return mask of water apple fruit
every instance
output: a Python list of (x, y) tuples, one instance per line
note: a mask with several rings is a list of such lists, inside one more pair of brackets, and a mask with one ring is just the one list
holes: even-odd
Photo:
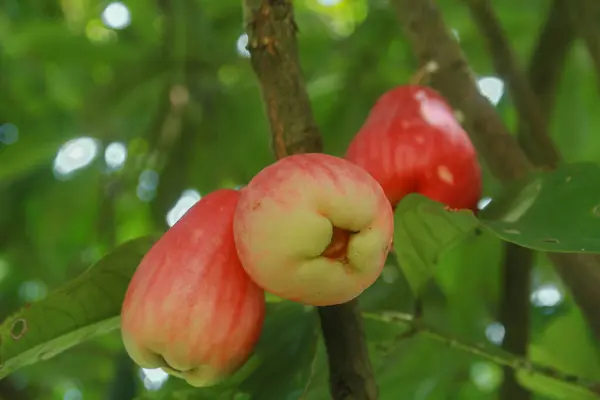
[(348, 147), (345, 158), (365, 169), (381, 184), (393, 207), (408, 193), (419, 193), (452, 208), (476, 210), (477, 204), (481, 196), (482, 182), (480, 167), (475, 149), (467, 134), (455, 117), (452, 109), (442, 96), (431, 88), (413, 85), (395, 87), (383, 94), (372, 108), (365, 122)]
[(198, 387), (210, 386), (229, 376), (242, 366), (250, 356), (261, 332), (265, 313), (264, 291), (251, 280), (240, 264), (233, 241), (233, 215), (241, 193), (228, 189), (221, 189), (207, 195), (198, 202), (158, 240), (145, 256), (134, 274), (127, 290), (121, 313), (121, 329), (124, 345), (131, 358), (143, 368), (161, 368), (167, 373), (185, 379), (190, 385)]
[(344, 159), (326, 154), (309, 153), (288, 156), (261, 170), (242, 191), (234, 219), (234, 236), (237, 250), (242, 264), (252, 279), (267, 291), (286, 299), (309, 305), (322, 306), (344, 303), (356, 297), (374, 282), (381, 272), (391, 245), (393, 233), (393, 212), (381, 186), (364, 170)]

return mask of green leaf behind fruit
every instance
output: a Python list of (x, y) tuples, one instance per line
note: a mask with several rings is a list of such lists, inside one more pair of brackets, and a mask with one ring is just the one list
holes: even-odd
[(419, 194), (409, 194), (398, 205), (395, 214), (394, 249), (401, 267), (414, 293), (418, 295), (427, 281), (432, 277), (435, 267), (442, 253), (474, 231), (479, 222), (472, 212), (467, 210), (455, 211), (446, 210), (443, 205)]
[(5, 320), (0, 327), (1, 342), (0, 347), (0, 379), (20, 368), (40, 360), (46, 360), (84, 341), (118, 328), (119, 324), (121, 307), (129, 281), (142, 258), (155, 241), (155, 237), (142, 237), (125, 243), (91, 267), (78, 277), (50, 294), (43, 300), (25, 307)]

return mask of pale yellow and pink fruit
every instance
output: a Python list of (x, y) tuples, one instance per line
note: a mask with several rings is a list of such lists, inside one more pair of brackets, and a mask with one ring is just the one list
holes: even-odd
[(260, 171), (242, 191), (234, 219), (234, 237), (238, 253), (243, 266), (250, 276), (264, 289), (283, 298), (305, 304), (319, 306), (339, 304), (352, 300), (373, 284), (380, 275), (390, 248), (393, 235), (393, 212), (382, 188), (370, 174), (347, 160), (326, 154), (309, 153), (286, 157)]
[(146, 368), (161, 368), (170, 374), (185, 379), (190, 385), (199, 387), (210, 386), (230, 376), (248, 360), (261, 333), (265, 312), (264, 291), (251, 280), (240, 264), (233, 241), (233, 215), (239, 199), (239, 191), (223, 189), (207, 195), (192, 207), (148, 252), (137, 269), (128, 287), (121, 314), (121, 328), (124, 345), (131, 358), (140, 366)]

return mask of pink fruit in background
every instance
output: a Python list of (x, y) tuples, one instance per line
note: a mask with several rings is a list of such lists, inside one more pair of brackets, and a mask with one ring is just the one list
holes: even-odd
[(382, 186), (393, 207), (408, 193), (419, 193), (453, 208), (476, 210), (482, 192), (481, 173), (476, 152), (467, 134), (455, 118), (452, 109), (438, 93), (427, 87), (409, 85), (396, 87), (383, 94), (372, 109), (366, 121), (351, 142), (346, 154), (346, 158), (369, 172)]
[(233, 217), (240, 193), (234, 190), (222, 189), (205, 196), (197, 203), (154, 245), (141, 262), (128, 287), (121, 314), (121, 328), (124, 345), (131, 358), (143, 368), (162, 368), (168, 373), (186, 380), (190, 385), (199, 387), (212, 385), (232, 374), (247, 361), (260, 335), (265, 313), (264, 292), (248, 276), (240, 264), (233, 241)]
[(344, 303), (356, 297), (374, 282), (380, 274), (390, 248), (393, 234), (393, 212), (381, 187), (367, 172), (348, 161), (331, 155), (310, 153), (286, 157), (260, 171), (242, 191), (234, 219), (234, 236), (239, 256), (246, 271), (264, 289), (286, 299), (310, 305), (323, 306)]

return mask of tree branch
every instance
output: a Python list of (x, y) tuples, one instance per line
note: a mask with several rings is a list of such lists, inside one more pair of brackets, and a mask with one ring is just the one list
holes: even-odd
[(578, 27), (579, 32), (586, 44), (591, 58), (597, 72), (598, 83), (600, 87), (600, 27), (598, 21), (600, 21), (600, 3), (596, 0), (572, 0), (570, 4), (572, 8), (572, 16), (574, 25)]
[(519, 137), (522, 146), (531, 161), (538, 165), (546, 165), (553, 168), (559, 163), (560, 155), (548, 133), (547, 119), (540, 106), (525, 73), (521, 69), (499, 20), (495, 14), (489, 0), (461, 0), (467, 4), (473, 19), (486, 40), (496, 70), (506, 83), (515, 103), (517, 113), (521, 122), (528, 128), (526, 134)]
[[(533, 260), (533, 251), (511, 243), (504, 243), (503, 281), (500, 307), (499, 318), (505, 329), (505, 334), (502, 346), (506, 351), (522, 357), (526, 356), (529, 343), (530, 331), (530, 303), (529, 299), (531, 275)], [(510, 367), (505, 366), (505, 377), (500, 390), (500, 399), (513, 400), (526, 400), (531, 398), (531, 392), (521, 386)]]
[[(449, 101), (452, 106), (464, 115), (464, 125), (478, 151), (484, 158), (493, 175), (498, 179), (505, 182), (527, 175), (532, 169), (531, 163), (488, 100), (480, 94), (474, 80), (472, 72), (460, 47), (446, 26), (433, 0), (393, 0), (399, 19), (404, 27), (406, 35), (421, 65), (434, 60), (440, 65), (440, 69), (431, 77), (432, 85)], [(569, 287), (577, 304), (581, 308), (597, 337), (600, 338), (600, 314), (595, 311), (600, 303), (600, 293), (596, 288), (600, 287), (600, 257), (582, 254), (549, 254), (561, 277)]]
[(299, 63), (296, 36), (297, 28), (293, 15), (293, 6), (290, 0), (245, 0), (245, 15), (252, 65), (260, 83), (263, 99), (267, 112), (272, 134), (274, 151), (277, 158), (281, 158), (291, 154), (322, 151), (322, 139), (314, 118)]
[(573, 297), (575, 302), (581, 309), (587, 321), (590, 325), (597, 339), (600, 339), (600, 316), (598, 312), (598, 306), (600, 303), (600, 294), (598, 290), (600, 286), (600, 256), (593, 254), (581, 254), (549, 253), (548, 256), (556, 268), (559, 275), (569, 289)]
[(498, 349), (488, 348), (482, 345), (464, 342), (427, 325), (420, 319), (408, 314), (391, 312), (371, 313), (363, 313), (365, 317), (384, 322), (400, 325), (407, 327), (406, 334), (401, 334), (398, 339), (403, 340), (413, 336), (419, 334), (458, 350), (483, 358), (500, 366), (506, 367), (519, 372), (525, 372), (532, 375), (538, 375), (559, 382), (579, 387), (596, 395), (600, 395), (600, 383), (589, 380), (581, 377), (568, 374), (553, 368), (534, 363), (524, 358)]
[(551, 6), (545, 23), (540, 34), (529, 65), (528, 78), (540, 106), (547, 118), (552, 114), (557, 91), (561, 75), (564, 69), (568, 53), (574, 40), (575, 36), (573, 25), (565, 16), (568, 12), (568, 4), (566, 0), (554, 0)]
[[(244, 0), (244, 12), (252, 66), (258, 79), (270, 125), (275, 156), (279, 158), (298, 153), (322, 151), (322, 139), (315, 121), (299, 63), (296, 37), (297, 27), (294, 20), (292, 0)], [(319, 308), (322, 330), (329, 360), (330, 388), (333, 400), (373, 400), (377, 398), (377, 389), (368, 355), (368, 351), (364, 335), (363, 321), (359, 310), (358, 299), (345, 304)]]

